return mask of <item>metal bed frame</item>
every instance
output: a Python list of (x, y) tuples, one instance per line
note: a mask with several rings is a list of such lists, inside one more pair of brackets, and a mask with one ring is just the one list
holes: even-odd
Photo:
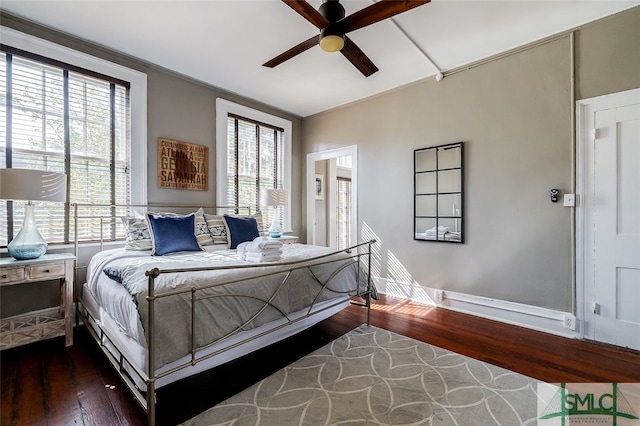
[[(336, 302), (314, 311), (315, 306), (321, 294), (338, 274), (346, 268), (355, 264), (356, 270), (356, 280), (355, 287), (343, 292), (364, 299), (364, 303), (351, 300), (351, 303), (364, 306), (367, 310), (367, 324), (370, 324), (371, 299), (373, 292), (371, 277), (371, 247), (375, 240), (371, 240), (351, 247), (315, 257), (295, 261), (233, 266), (223, 266), (202, 268), (162, 269), (155, 268), (145, 271), (148, 282), (148, 294), (146, 298), (148, 304), (147, 347), (148, 373), (139, 367), (119, 346), (113, 335), (97, 320), (79, 297), (76, 298), (77, 309), (77, 322), (81, 318), (92, 336), (133, 395), (147, 413), (149, 426), (155, 425), (156, 389), (157, 380), (259, 338), (336, 307), (347, 301), (343, 298)], [(155, 364), (156, 342), (155, 305), (159, 299), (174, 297), (190, 293), (191, 324), (190, 345), (190, 360), (161, 373), (157, 373)], [(261, 308), (236, 328), (212, 342), (202, 346), (196, 346), (195, 339), (197, 324), (195, 320), (197, 302), (212, 297), (249, 297), (262, 303)], [(271, 303), (282, 289), (286, 287), (293, 272), (302, 269), (308, 269), (319, 286), (311, 306), (304, 309), (307, 313), (297, 318), (291, 318)], [(163, 274), (197, 272), (210, 270), (249, 269), (257, 267), (266, 268), (267, 272), (246, 277), (229, 279), (198, 287), (183, 288), (159, 294), (155, 293), (155, 280)], [(209, 295), (203, 294), (204, 290), (250, 279), (257, 279), (276, 275), (283, 275), (283, 279), (267, 300), (243, 294)], [(285, 321), (273, 328), (207, 354), (201, 354), (202, 351), (239, 333), (269, 307), (275, 308)], [(340, 261), (345, 263), (322, 282), (312, 271), (311, 267)], [(78, 215), (78, 204), (74, 209), (75, 228), (75, 254), (78, 255), (77, 222), (82, 218), (101, 219), (101, 230), (104, 223), (110, 223), (118, 219), (111, 215), (106, 222), (100, 217)], [(147, 386), (146, 394), (140, 390), (129, 375), (131, 371)], [(168, 208), (185, 209), (191, 206), (160, 206)], [(234, 207), (204, 207), (208, 209), (228, 209)], [(144, 207), (157, 208), (157, 206), (147, 206), (117, 206), (120, 207)], [(366, 282), (366, 289), (361, 291), (361, 282)], [(340, 253), (346, 253), (337, 259), (330, 259)], [(107, 347), (107, 342), (111, 345), (111, 349)]]

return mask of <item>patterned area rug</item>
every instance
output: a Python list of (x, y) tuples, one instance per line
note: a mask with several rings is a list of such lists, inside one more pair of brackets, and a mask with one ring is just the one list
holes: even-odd
[(327, 345), (304, 357), (260, 382), (188, 421), (183, 425), (261, 425), (265, 426), (361, 424), (391, 425), (523, 425), (536, 423), (536, 380), (489, 364), (372, 326), (363, 325)]

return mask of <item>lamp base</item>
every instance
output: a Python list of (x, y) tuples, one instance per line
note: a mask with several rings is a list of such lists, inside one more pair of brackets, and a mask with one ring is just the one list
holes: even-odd
[(23, 245), (15, 247), (8, 246), (8, 254), (17, 260), (23, 260), (36, 259), (42, 256), (47, 250), (47, 244), (35, 244), (33, 245)]
[(13, 257), (17, 260), (23, 260), (36, 259), (42, 256), (47, 250), (47, 244), (37, 229), (34, 216), (34, 205), (30, 203), (25, 206), (25, 218), (22, 227), (18, 233), (8, 245), (7, 248), (9, 255)]
[(282, 227), (277, 219), (274, 219), (270, 228), (268, 232), (269, 237), (274, 238), (279, 238), (283, 235), (283, 231)]

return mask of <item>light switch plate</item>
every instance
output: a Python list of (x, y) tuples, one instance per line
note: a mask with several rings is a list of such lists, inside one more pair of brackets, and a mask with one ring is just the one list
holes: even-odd
[(569, 207), (574, 207), (575, 205), (575, 194), (564, 194), (564, 206)]

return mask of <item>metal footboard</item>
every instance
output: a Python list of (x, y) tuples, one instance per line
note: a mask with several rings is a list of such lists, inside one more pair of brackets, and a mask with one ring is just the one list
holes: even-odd
[[(350, 266), (356, 266), (356, 280), (355, 287), (344, 292), (364, 298), (367, 311), (367, 325), (370, 321), (371, 298), (373, 291), (370, 272), (371, 258), (371, 246), (376, 240), (372, 240), (346, 249), (313, 258), (296, 261), (257, 265), (263, 268), (271, 266), (281, 268), (275, 271), (253, 276), (249, 279), (262, 278), (275, 275), (284, 275), (281, 284), (273, 293), (269, 299), (259, 299), (263, 304), (261, 309), (234, 329), (223, 336), (203, 346), (196, 346), (195, 341), (197, 323), (195, 311), (198, 301), (213, 297), (256, 297), (237, 294), (206, 296), (199, 297), (199, 294), (210, 288), (247, 280), (246, 277), (226, 280), (207, 286), (195, 287), (157, 294), (155, 290), (155, 281), (161, 274), (178, 273), (185, 273), (209, 270), (236, 269), (255, 269), (256, 265), (215, 267), (209, 268), (171, 269), (162, 270), (155, 268), (146, 272), (148, 279), (148, 293), (147, 297), (149, 318), (147, 331), (149, 374), (146, 378), (142, 377), (147, 385), (146, 400), (139, 403), (148, 410), (148, 425), (155, 425), (155, 382), (159, 379), (241, 345), (284, 328), (343, 303), (342, 300), (319, 310), (313, 311), (320, 295), (340, 272)], [(155, 371), (156, 344), (155, 305), (159, 299), (190, 293), (191, 299), (191, 360), (159, 374), (151, 373)], [(279, 309), (271, 303), (287, 283), (292, 273), (300, 269), (308, 269), (320, 287), (313, 302), (308, 308), (306, 314), (296, 319), (291, 319), (286, 313), (279, 311), (286, 322), (272, 329), (205, 355), (199, 355), (202, 351), (239, 333), (268, 307)], [(351, 259), (335, 271), (322, 283), (310, 268), (334, 262), (344, 262)], [(349, 258), (329, 259), (340, 253), (347, 253)], [(366, 275), (366, 286), (361, 290), (361, 273)]]

